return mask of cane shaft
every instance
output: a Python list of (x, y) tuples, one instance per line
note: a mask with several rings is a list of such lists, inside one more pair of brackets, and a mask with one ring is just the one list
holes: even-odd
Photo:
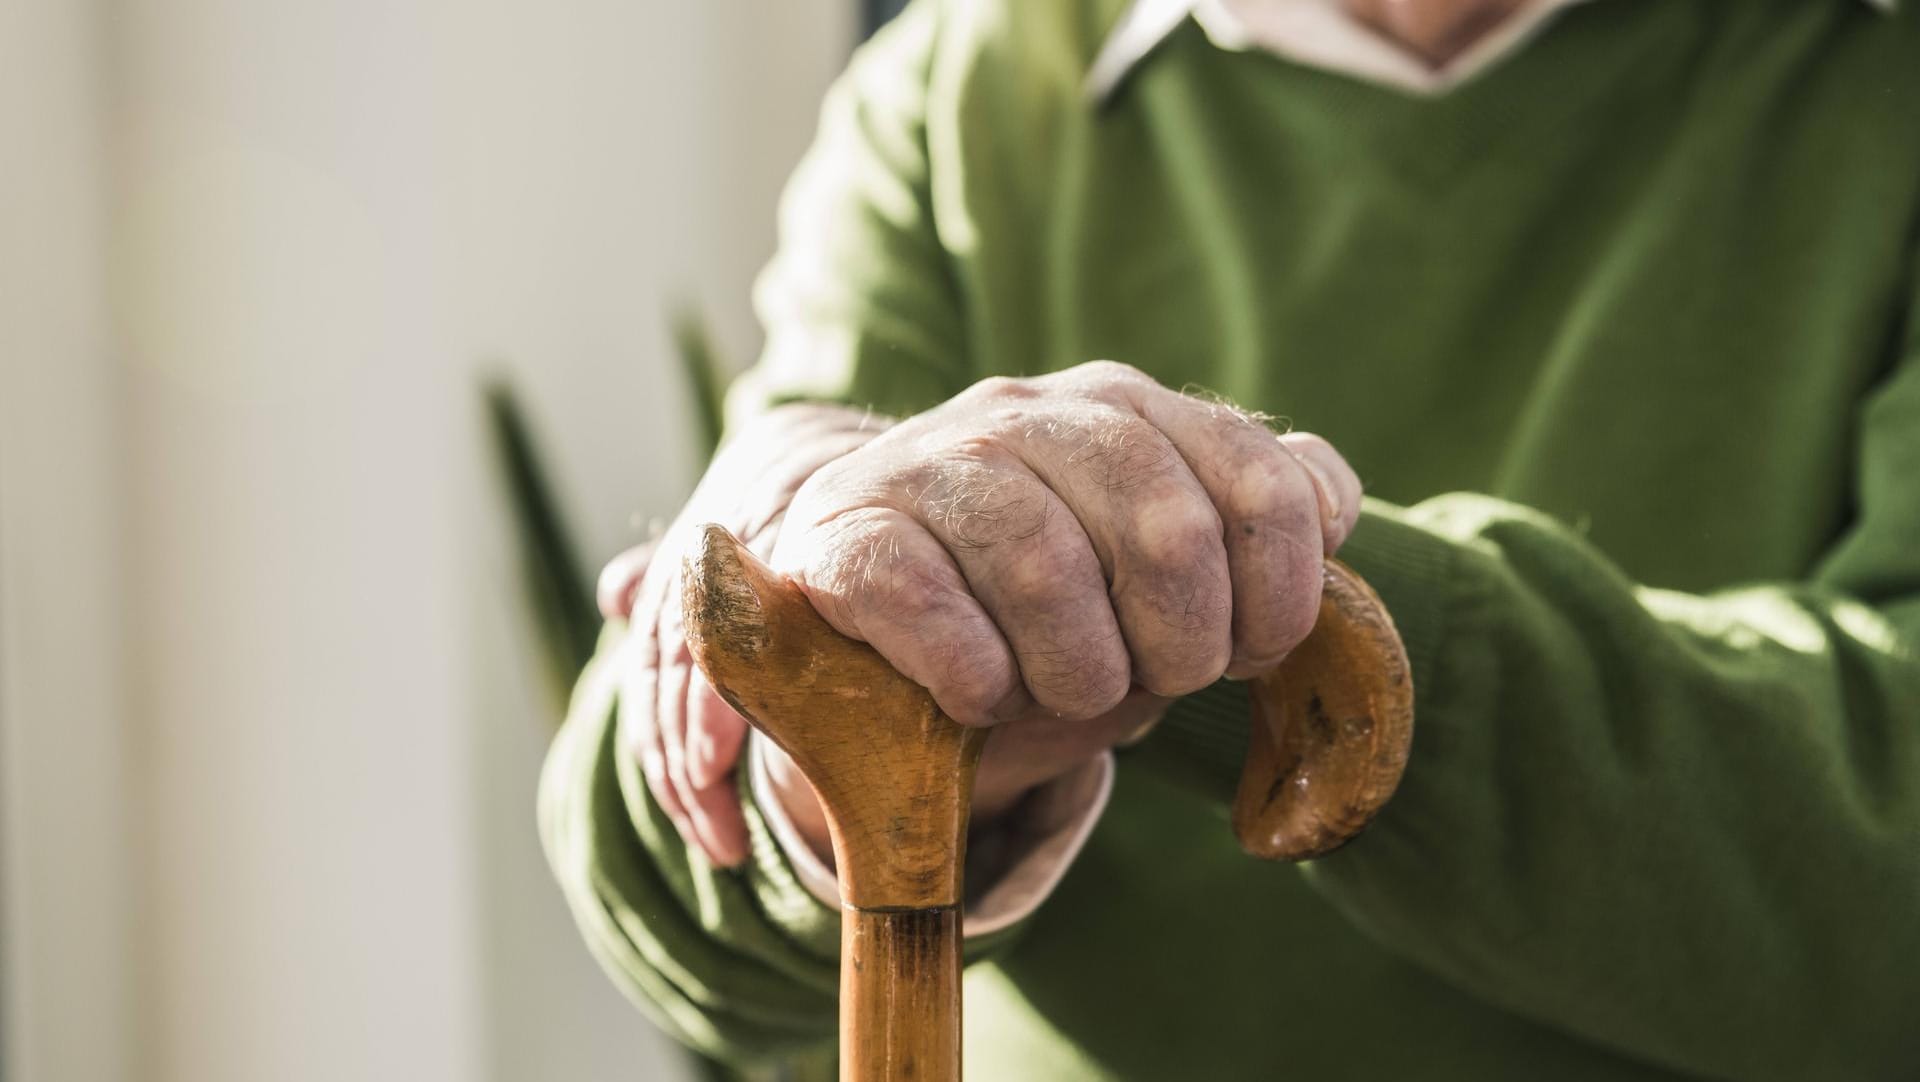
[(960, 932), (957, 907), (882, 911), (843, 909), (840, 1024), (841, 1082), (893, 1082), (904, 1078), (922, 1082), (958, 1082), (961, 1076)]

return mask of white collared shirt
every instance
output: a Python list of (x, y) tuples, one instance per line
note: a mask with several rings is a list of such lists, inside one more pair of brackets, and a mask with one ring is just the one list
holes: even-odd
[[(1233, 51), (1261, 49), (1292, 61), (1417, 95), (1441, 95), (1520, 50), (1562, 10), (1589, 0), (1531, 0), (1455, 57), (1437, 68), (1349, 14), (1342, 0), (1135, 0), (1108, 36), (1086, 78), (1085, 87), (1090, 100), (1104, 101), (1151, 52), (1188, 18), (1193, 18), (1216, 46)], [(1893, 12), (1899, 0), (1862, 0), (1882, 12)]]

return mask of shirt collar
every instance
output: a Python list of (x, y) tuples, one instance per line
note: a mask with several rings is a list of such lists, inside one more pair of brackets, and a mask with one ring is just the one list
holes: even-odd
[[(1103, 106), (1129, 75), (1189, 17), (1196, 19), (1214, 43), (1228, 49), (1263, 48), (1293, 60), (1416, 93), (1442, 93), (1519, 48), (1560, 9), (1585, 0), (1541, 0), (1437, 72), (1425, 70), (1401, 50), (1353, 25), (1330, 25), (1342, 17), (1328, 10), (1335, 0), (1305, 0), (1296, 8), (1276, 8), (1273, 16), (1250, 22), (1235, 13), (1233, 0), (1133, 0), (1111, 30), (1084, 79), (1083, 87), (1089, 102)], [(1860, 0), (1881, 13), (1894, 13), (1900, 0)]]

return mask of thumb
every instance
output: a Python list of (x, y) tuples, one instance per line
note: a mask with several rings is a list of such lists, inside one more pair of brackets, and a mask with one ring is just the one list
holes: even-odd
[(631, 615), (638, 588), (645, 575), (658, 544), (656, 540), (646, 542), (624, 551), (608, 562), (599, 576), (596, 589), (596, 600), (602, 617), (609, 620), (627, 620)]

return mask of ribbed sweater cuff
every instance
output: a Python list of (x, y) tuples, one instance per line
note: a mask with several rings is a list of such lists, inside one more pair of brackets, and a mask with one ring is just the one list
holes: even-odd
[[(1407, 649), (1414, 680), (1417, 719), (1419, 693), (1433, 669), (1445, 623), (1446, 595), (1456, 554), (1453, 542), (1406, 522), (1400, 509), (1380, 501), (1367, 500), (1354, 531), (1337, 556), (1355, 569), (1382, 598)], [(1224, 680), (1175, 702), (1153, 737), (1134, 753), (1153, 767), (1223, 803), (1231, 799), (1247, 753), (1249, 716), (1244, 685)]]

